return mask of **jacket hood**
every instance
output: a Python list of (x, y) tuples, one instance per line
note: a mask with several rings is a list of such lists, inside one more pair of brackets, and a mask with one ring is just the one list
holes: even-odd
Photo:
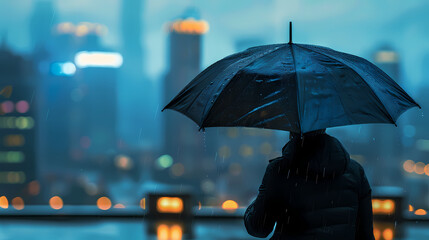
[(282, 148), (283, 161), (286, 165), (285, 167), (295, 175), (310, 177), (318, 179), (332, 179), (343, 174), (345, 171), (347, 166), (350, 161), (350, 156), (341, 143), (335, 138), (326, 134), (319, 134), (312, 136), (307, 136), (302, 139), (298, 138), (293, 138)]

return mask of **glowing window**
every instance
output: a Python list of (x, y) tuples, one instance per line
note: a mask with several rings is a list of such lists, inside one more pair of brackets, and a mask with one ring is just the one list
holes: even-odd
[(161, 213), (181, 213), (183, 210), (183, 202), (181, 198), (175, 197), (162, 197), (157, 200), (157, 211)]

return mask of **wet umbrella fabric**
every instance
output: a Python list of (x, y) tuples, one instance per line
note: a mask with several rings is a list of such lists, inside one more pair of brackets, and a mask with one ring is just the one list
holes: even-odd
[(395, 123), (399, 116), (408, 109), (419, 105), (385, 73), (373, 64), (362, 58), (323, 47), (310, 45), (288, 43), (259, 46), (251, 48), (239, 53), (231, 55), (211, 65), (192, 80), (164, 109), (172, 109), (182, 113), (190, 118), (202, 128), (226, 126), (239, 126), (284, 130), (300, 133), (304, 133), (329, 127), (366, 123)]

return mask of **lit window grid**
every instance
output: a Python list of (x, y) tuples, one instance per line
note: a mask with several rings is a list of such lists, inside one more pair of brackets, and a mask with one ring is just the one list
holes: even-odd
[(31, 117), (0, 117), (0, 129), (15, 129), (22, 130), (33, 129), (34, 127), (34, 119)]

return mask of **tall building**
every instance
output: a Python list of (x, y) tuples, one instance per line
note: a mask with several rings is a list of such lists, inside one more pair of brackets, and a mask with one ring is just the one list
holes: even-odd
[(37, 167), (36, 151), (37, 117), (37, 104), (35, 84), (38, 80), (33, 68), (33, 63), (27, 60), (23, 57), (15, 54), (7, 47), (4, 40), (0, 47), (0, 184), (1, 194), (11, 199), (17, 197), (23, 198), (25, 203), (29, 203), (29, 198), (32, 194), (28, 190), (28, 184), (32, 181), (36, 179), (36, 171)]
[(30, 37), (35, 48), (40, 48), (46, 45), (51, 35), (52, 26), (56, 23), (55, 19), (56, 19), (54, 6), (52, 1), (42, 0), (34, 1), (34, 5), (32, 13), (30, 17), (29, 25)]
[[(171, 168), (171, 175), (174, 179), (180, 177), (182, 181), (188, 180), (193, 184), (197, 184), (196, 191), (200, 190), (199, 180), (207, 175), (207, 171), (212, 171), (214, 168), (215, 154), (213, 141), (216, 137), (216, 131), (198, 132), (199, 126), (188, 118), (176, 112), (170, 111), (164, 111), (162, 114), (164, 118), (164, 152), (172, 157), (174, 164)], [(208, 30), (208, 23), (197, 16), (185, 14), (185, 16), (174, 21), (169, 24), (168, 45), (168, 71), (164, 81), (164, 106), (188, 84), (201, 70), (201, 51), (202, 39), (204, 35)]]
[[(40, 83), (40, 117), (41, 133), (39, 137), (41, 144), (44, 183), (46, 196), (59, 195), (78, 204), (82, 204), (87, 195), (77, 180), (82, 173), (81, 169), (85, 168), (88, 172), (99, 166), (100, 162), (107, 163), (111, 162), (116, 151), (118, 142), (117, 133), (117, 75), (118, 69), (122, 64), (122, 57), (119, 53), (111, 51), (101, 45), (100, 38), (108, 31), (104, 25), (88, 22), (76, 24), (69, 22), (64, 22), (53, 26), (52, 34), (49, 40), (49, 44), (43, 57), (38, 59), (38, 68), (43, 77)], [(55, 187), (55, 184), (62, 184), (68, 187), (62, 188)], [(97, 171), (93, 175), (101, 174), (102, 168)]]
[[(401, 165), (403, 161), (402, 156), (403, 151), (402, 134), (403, 121), (398, 121), (398, 128), (391, 124), (373, 124), (371, 132), (371, 139), (369, 139), (373, 150), (368, 160), (373, 164), (373, 172), (374, 176), (372, 178), (375, 185), (396, 185), (403, 186)], [(381, 69), (385, 72), (395, 81), (400, 85), (403, 85), (400, 72), (400, 58), (398, 53), (390, 47), (385, 46), (376, 50), (373, 56), (373, 62)]]
[(64, 135), (61, 139), (65, 140), (64, 145), (67, 149), (64, 158), (78, 161), (90, 157), (114, 152), (117, 144), (116, 124), (117, 120), (117, 70), (122, 64), (122, 56), (118, 53), (112, 52), (101, 46), (99, 38), (103, 34), (105, 26), (92, 23), (83, 23), (76, 25), (69, 23), (60, 23), (57, 28), (57, 32), (53, 40), (52, 56), (49, 75), (46, 79), (45, 86), (47, 92), (46, 96), (54, 97), (46, 101), (50, 116), (46, 117), (53, 135), (47, 139), (53, 144), (58, 144), (58, 129), (63, 123), (67, 128), (59, 131)]
[(121, 51), (124, 61), (119, 73), (120, 77), (118, 84), (118, 128), (120, 137), (130, 148), (144, 150), (153, 149), (159, 146), (160, 139), (162, 138), (157, 130), (159, 127), (157, 120), (153, 116), (158, 115), (160, 110), (158, 105), (159, 101), (154, 82), (150, 80), (145, 71), (144, 56), (144, 42), (142, 37), (144, 33), (142, 12), (144, 8), (144, 0), (124, 0), (121, 4), (121, 36), (122, 46)]

